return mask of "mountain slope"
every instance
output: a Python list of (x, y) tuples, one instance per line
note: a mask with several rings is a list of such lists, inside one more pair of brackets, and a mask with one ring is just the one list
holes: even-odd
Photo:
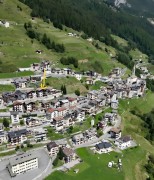
[(49, 19), (56, 22), (56, 23), (63, 24), (79, 31), (83, 31), (89, 36), (91, 36), (113, 46), (116, 46), (111, 37), (110, 38), (110, 33), (115, 34), (131, 42), (134, 42), (139, 49), (143, 51), (149, 55), (154, 55), (154, 29), (152, 25), (148, 22), (146, 18), (141, 18), (137, 16), (134, 16), (124, 11), (118, 11), (109, 7), (101, 0), (67, 0), (63, 1), (59, 0), (32, 0), (34, 1), (28, 0), (20, 0), (31, 7), (32, 11), (31, 15), (41, 17), (45, 19)]
[[(107, 46), (101, 42), (100, 45), (102, 50), (97, 49), (93, 44), (81, 38), (70, 37), (66, 34), (69, 32), (75, 32), (74, 30), (66, 27), (65, 26), (63, 31), (56, 28), (50, 23), (45, 23), (42, 19), (38, 18), (32, 19), (30, 15), (31, 11), (30, 8), (16, 0), (5, 0), (3, 4), (0, 4), (0, 15), (1, 19), (10, 22), (10, 28), (5, 28), (0, 26), (0, 60), (3, 62), (0, 65), (0, 72), (14, 72), (17, 68), (22, 67), (29, 67), (31, 63), (38, 62), (44, 59), (50, 61), (58, 67), (64, 67), (59, 61), (61, 57), (70, 57), (72, 56), (76, 58), (80, 61), (86, 59), (87, 61), (83, 67), (83, 63), (79, 63), (79, 68), (75, 70), (87, 70), (91, 69), (95, 70), (94, 68), (94, 64), (97, 60), (105, 71), (101, 73), (108, 74), (113, 67), (120, 66), (124, 66), (116, 61), (112, 61), (109, 54), (111, 53), (115, 56), (115, 52), (114, 48)], [(53, 50), (49, 50), (40, 42), (34, 39), (30, 39), (27, 35), (23, 24), (28, 22), (31, 22), (36, 32), (43, 34), (46, 33), (49, 38), (57, 43), (64, 44), (66, 51), (63, 53), (57, 53)], [(38, 49), (44, 50), (42, 54), (37, 54), (35, 51)], [(108, 52), (104, 51), (106, 47), (110, 51)], [(79, 31), (75, 33), (80, 34)], [(23, 10), (19, 10), (19, 6), (21, 9)], [(5, 74), (6, 78), (8, 76)], [(0, 74), (3, 78), (2, 74)], [(72, 66), (69, 67), (73, 68)]]

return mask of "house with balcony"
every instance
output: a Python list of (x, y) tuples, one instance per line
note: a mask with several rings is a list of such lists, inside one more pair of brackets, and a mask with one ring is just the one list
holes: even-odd
[(17, 131), (12, 131), (8, 132), (8, 142), (12, 145), (16, 145), (21, 144), (27, 140), (27, 133), (28, 133), (26, 129), (22, 129)]
[(103, 142), (96, 144), (95, 148), (97, 153), (101, 154), (104, 153), (108, 153), (112, 151), (113, 151), (112, 146), (113, 145), (109, 142), (104, 142), (103, 140)]
[(78, 134), (77, 134), (72, 137), (72, 141), (73, 141), (75, 145), (79, 145), (85, 143), (85, 138), (82, 133)]
[(126, 149), (132, 146), (131, 145), (132, 140), (131, 136), (127, 135), (129, 136), (125, 136), (120, 138), (116, 140), (115, 139), (115, 143), (114, 141), (115, 145), (118, 145), (116, 146), (122, 150)]
[(10, 113), (11, 119), (12, 124), (18, 124), (20, 122), (19, 117), (19, 112), (15, 111), (11, 111)]
[(76, 159), (76, 155), (73, 149), (65, 147), (63, 149), (62, 147), (63, 156), (64, 154), (64, 159), (65, 163), (68, 163)]
[(58, 145), (53, 141), (49, 142), (47, 145), (47, 149), (49, 153), (50, 156), (56, 156), (58, 154), (59, 150), (59, 145)]
[(53, 120), (52, 124), (54, 127), (56, 131), (62, 131), (64, 128), (64, 118), (61, 116), (57, 117), (54, 117)]
[(13, 104), (13, 111), (22, 112), (24, 112), (24, 109), (23, 102), (17, 101), (16, 100)]
[(13, 82), (13, 84), (14, 84), (16, 88), (21, 88), (22, 89), (26, 88), (28, 83), (28, 79), (24, 78), (17, 78), (19, 79), (15, 79)]
[(109, 133), (111, 136), (111, 138), (117, 139), (121, 138), (121, 129), (119, 128), (111, 128), (111, 131), (110, 129)]

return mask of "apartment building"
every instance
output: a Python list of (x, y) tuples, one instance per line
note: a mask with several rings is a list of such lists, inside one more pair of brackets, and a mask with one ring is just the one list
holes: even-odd
[(38, 157), (31, 153), (25, 153), (14, 157), (9, 160), (9, 164), (7, 166), (9, 172), (11, 176), (12, 177), (13, 177), (19, 174), (24, 173), (28, 171), (33, 169), (38, 168)]

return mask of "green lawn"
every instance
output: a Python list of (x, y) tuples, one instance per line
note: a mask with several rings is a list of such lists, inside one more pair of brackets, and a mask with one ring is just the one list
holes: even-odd
[[(58, 172), (54, 172), (53, 174), (46, 178), (46, 180), (54, 179), (55, 180), (73, 180), (71, 179), (78, 180), (84, 180), (82, 179), (92, 180), (96, 178), (99, 180), (105, 179), (106, 180), (114, 179), (117, 180), (123, 180), (124, 178), (124, 173), (122, 172), (118, 172), (118, 170), (113, 168), (113, 169), (108, 168), (107, 166), (109, 161), (115, 160), (117, 163), (117, 160), (119, 159), (115, 158), (116, 153), (111, 153), (110, 155), (106, 154), (102, 155), (95, 155), (89, 150), (84, 148), (82, 149), (78, 149), (77, 152), (84, 162), (78, 165), (67, 173)], [(79, 172), (76, 174), (72, 171), (75, 169), (79, 169)]]
[(5, 156), (9, 156), (15, 154), (17, 152), (14, 150), (11, 151), (3, 153), (0, 153), (0, 157)]
[(137, 49), (133, 50), (132, 51), (131, 49), (130, 54), (133, 58), (134, 59), (139, 59), (137, 60), (142, 59), (144, 62), (148, 62), (148, 56), (147, 55), (142, 53), (142, 52)]
[(126, 41), (126, 40), (119, 37), (115, 35), (112, 35), (113, 39), (116, 40), (119, 45), (123, 46), (127, 46), (128, 45), (128, 41)]
[(70, 77), (66, 78), (48, 78), (46, 81), (46, 83), (50, 83), (48, 84), (54, 88), (59, 89), (61, 89), (61, 86), (64, 85), (66, 86), (67, 92), (68, 94), (76, 92), (74, 91), (78, 89), (79, 89), (82, 94), (86, 93), (87, 91), (87, 90), (83, 84), (75, 78), (73, 77)]
[(14, 91), (15, 89), (16, 88), (12, 85), (0, 85), (0, 92), (2, 93), (3, 92), (10, 91)]
[[(135, 180), (135, 171), (137, 163), (139, 163), (145, 155), (145, 151), (144, 151), (139, 147), (137, 148), (127, 150), (122, 153), (118, 154), (119, 153), (112, 152), (109, 154), (101, 154), (103, 155), (94, 154), (88, 149), (84, 148), (80, 149), (77, 150), (78, 155), (80, 156), (83, 161), (82, 163), (77, 165), (69, 171), (66, 173), (59, 172), (57, 171), (52, 174), (48, 177), (47, 176), (46, 180), (52, 180), (50, 179), (59, 180), (72, 180), (70, 179), (78, 180), (82, 179), (81, 180), (85, 179), (92, 180), (96, 178), (101, 180), (103, 179), (108, 180), (112, 179), (117, 180), (122, 180), (126, 179), (131, 180)], [(116, 164), (121, 157), (123, 166), (121, 171), (120, 172), (115, 168), (108, 168), (107, 166), (109, 161), (114, 161)], [(79, 171), (77, 174), (73, 172), (75, 169), (79, 169)]]
[(122, 118), (122, 132), (124, 135), (129, 134), (133, 137), (140, 146), (140, 147), (145, 153), (143, 154), (142, 161), (139, 162), (135, 167), (137, 172), (136, 175), (136, 179), (144, 179), (145, 177), (145, 170), (143, 167), (146, 162), (146, 155), (147, 153), (151, 153), (154, 154), (154, 147), (149, 141), (144, 138), (146, 135), (147, 129), (144, 128), (142, 119), (139, 118), (141, 117), (136, 116), (131, 113), (131, 110), (137, 110), (139, 114), (142, 114), (150, 112), (154, 107), (154, 103), (153, 105), (154, 99), (154, 93), (152, 93), (149, 91), (148, 91), (145, 97), (136, 99), (126, 100), (121, 100), (120, 103), (119, 112)]
[(47, 128), (47, 133), (48, 131), (47, 136), (50, 140), (55, 140), (64, 138), (66, 136), (58, 133), (54, 133), (56, 132), (52, 129), (54, 128), (52, 128), (49, 126), (50, 127), (45, 127), (46, 130)]
[(0, 79), (7, 78), (12, 78), (15, 77), (13, 78), (17, 77), (21, 77), (33, 75), (34, 73), (30, 71), (23, 71), (25, 72), (21, 72), (7, 73), (0, 73)]
[(91, 90), (99, 90), (101, 86), (106, 86), (108, 85), (100, 81), (96, 81), (95, 84), (90, 87)]
[(154, 107), (154, 103), (153, 105), (154, 99), (154, 93), (153, 93), (149, 91), (147, 91), (146, 95), (144, 97), (132, 99), (124, 100), (120, 100), (120, 106), (119, 110), (122, 114), (123, 111), (132, 110), (136, 108), (142, 112), (140, 113), (144, 113), (142, 114), (150, 112)]

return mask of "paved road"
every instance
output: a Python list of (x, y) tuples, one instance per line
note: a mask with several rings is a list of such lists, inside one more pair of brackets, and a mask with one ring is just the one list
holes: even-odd
[[(104, 133), (101, 137), (97, 138), (97, 137), (90, 141), (86, 143), (78, 145), (74, 145), (74, 149), (78, 149), (79, 148), (93, 146), (100, 141), (107, 139), (111, 138), (110, 137), (110, 133), (109, 135), (108, 133), (112, 127), (112, 126), (108, 126), (110, 127), (106, 127), (103, 132)], [(113, 127), (117, 128), (118, 127), (120, 126), (121, 122), (121, 118), (122, 117), (118, 116), (115, 124)]]

